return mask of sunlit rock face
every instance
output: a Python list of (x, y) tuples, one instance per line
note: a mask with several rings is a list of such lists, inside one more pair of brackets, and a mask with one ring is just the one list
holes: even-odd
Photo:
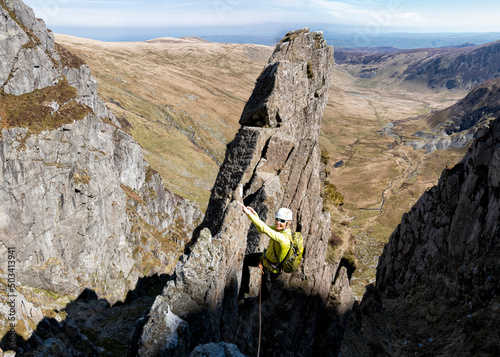
[[(121, 130), (118, 122), (97, 94), (97, 82), (91, 75), (88, 66), (54, 44), (53, 34), (45, 28), (43, 21), (35, 18), (32, 10), (19, 0), (0, 2), (0, 75), (2, 86), (0, 96), (0, 255), (12, 247), (16, 249), (17, 277), (19, 284), (77, 296), (85, 288), (92, 289), (111, 302), (124, 299), (127, 292), (135, 287), (138, 278), (156, 273), (171, 273), (193, 230), (201, 222), (203, 215), (194, 205), (164, 189), (160, 176), (144, 161), (141, 148), (128, 134)], [(5, 273), (7, 261), (1, 259), (1, 268)]]

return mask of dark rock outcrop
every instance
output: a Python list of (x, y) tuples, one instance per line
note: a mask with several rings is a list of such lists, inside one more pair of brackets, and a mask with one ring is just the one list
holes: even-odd
[(261, 349), (264, 355), (284, 354), (302, 356), (312, 355), (318, 352), (335, 355), (340, 340), (322, 338), (325, 331), (335, 331), (338, 337), (342, 335), (344, 315), (350, 310), (353, 300), (346, 268), (340, 264), (340, 258), (331, 264), (326, 261), (327, 246), (330, 236), (330, 215), (323, 211), (322, 193), (324, 176), (318, 140), (321, 121), (327, 98), (333, 59), (333, 49), (327, 46), (321, 33), (310, 33), (307, 28), (289, 34), (279, 43), (257, 82), (255, 89), (241, 116), (242, 127), (229, 147), (215, 184), (199, 236), (178, 263), (174, 277), (154, 303), (138, 343), (140, 356), (182, 356), (200, 344), (223, 341), (236, 344), (245, 355), (256, 355), (258, 344), (258, 305), (256, 301), (260, 284), (258, 270), (252, 271), (250, 290), (244, 304), (238, 304), (238, 291), (240, 287), (243, 256), (247, 253), (264, 250), (268, 241), (256, 232), (238, 205), (238, 200), (254, 207), (265, 221), (272, 220), (274, 212), (281, 206), (288, 206), (294, 211), (293, 228), (302, 232), (305, 237), (305, 253), (301, 268), (293, 274), (282, 274), (274, 286), (270, 298), (262, 304), (263, 325)]
[(409, 212), (405, 214), (385, 247), (377, 268), (376, 287), (368, 291), (350, 324), (350, 328), (342, 349), (342, 356), (369, 355), (375, 351), (392, 356), (420, 355), (495, 356), (500, 349), (498, 320), (500, 300), (500, 117), (488, 126), (480, 129), (475, 140), (463, 160), (453, 168), (444, 171), (437, 185), (426, 192)]

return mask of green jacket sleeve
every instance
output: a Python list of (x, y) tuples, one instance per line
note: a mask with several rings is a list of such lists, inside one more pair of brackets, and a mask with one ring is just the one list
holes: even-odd
[(283, 248), (288, 249), (290, 246), (290, 238), (285, 234), (272, 229), (267, 225), (256, 215), (250, 214), (248, 216), (256, 227), (259, 233), (265, 234), (275, 241), (279, 243)]

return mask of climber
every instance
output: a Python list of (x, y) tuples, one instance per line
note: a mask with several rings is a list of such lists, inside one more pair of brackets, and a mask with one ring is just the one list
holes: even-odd
[(259, 233), (263, 233), (271, 238), (268, 246), (264, 253), (254, 253), (246, 255), (244, 259), (240, 299), (244, 297), (244, 292), (248, 292), (250, 275), (249, 266), (259, 266), (263, 270), (262, 285), (262, 298), (266, 298), (269, 294), (271, 290), (272, 281), (276, 280), (281, 272), (281, 268), (280, 263), (284, 260), (288, 253), (291, 246), (292, 232), (291, 234), (290, 223), (292, 219), (292, 211), (287, 208), (281, 208), (276, 212), (275, 219), (275, 226), (268, 226), (261, 220), (254, 209), (243, 204), (239, 203), (243, 211), (250, 219), (256, 227)]

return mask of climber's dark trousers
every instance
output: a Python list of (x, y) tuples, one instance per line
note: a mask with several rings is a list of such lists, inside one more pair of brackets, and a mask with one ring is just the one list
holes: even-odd
[[(249, 292), (250, 278), (250, 267), (258, 267), (262, 257), (263, 253), (252, 253), (245, 256), (243, 264), (242, 279), (241, 286), (239, 294), (239, 300), (244, 299), (244, 294)], [(272, 283), (280, 275), (271, 272), (264, 268), (264, 274), (262, 277), (262, 285), (261, 290), (262, 298), (265, 299), (270, 295)]]

